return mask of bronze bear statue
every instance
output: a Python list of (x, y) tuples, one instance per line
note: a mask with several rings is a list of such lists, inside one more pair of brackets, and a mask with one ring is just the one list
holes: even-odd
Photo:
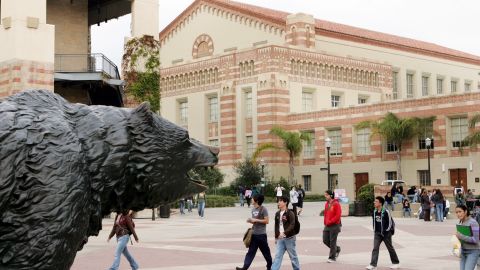
[(138, 108), (130, 109), (69, 103), (61, 97), (51, 92), (42, 90), (31, 90), (12, 96), (0, 102), (0, 269), (70, 269), (77, 251), (82, 248), (89, 236), (96, 236), (101, 229), (102, 217), (112, 211), (124, 209), (140, 210), (154, 207), (174, 201), (183, 196), (203, 191), (204, 187), (192, 181), (187, 173), (193, 168), (214, 166), (218, 161), (218, 149), (206, 146), (190, 138), (187, 131), (151, 112), (148, 104), (141, 104)]

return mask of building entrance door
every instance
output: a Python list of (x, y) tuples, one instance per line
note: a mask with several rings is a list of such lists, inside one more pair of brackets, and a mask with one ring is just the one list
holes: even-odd
[(355, 195), (357, 195), (359, 189), (364, 185), (369, 183), (369, 180), (368, 173), (356, 173), (354, 174), (355, 178)]
[(467, 191), (467, 170), (465, 169), (451, 169), (449, 170), (450, 174), (451, 185), (455, 187), (456, 187), (460, 186), (463, 187), (465, 192)]

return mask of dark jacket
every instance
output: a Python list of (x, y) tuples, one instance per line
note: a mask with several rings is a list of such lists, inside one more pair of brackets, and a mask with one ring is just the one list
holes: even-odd
[(420, 199), (422, 207), (423, 210), (430, 209), (431, 206), (430, 205), (431, 203), (428, 194), (427, 196), (426, 194), (421, 196), (421, 201)]
[[(382, 216), (381, 223), (381, 234), (383, 235), (386, 233), (391, 231), (393, 226), (392, 221), (391, 212), (384, 208), (381, 209), (382, 213), (381, 218)], [(372, 214), (373, 227), (374, 233), (376, 224), (375, 219), (375, 215), (377, 211), (375, 208)]]
[[(294, 231), (295, 221), (295, 215), (292, 210), (287, 209), (283, 215), (282, 218), (283, 225), (284, 231), (286, 238), (289, 238), (295, 235), (295, 229)], [(276, 212), (275, 217), (275, 237), (277, 240), (280, 234), (279, 229), (280, 217), (280, 210)]]
[[(120, 215), (120, 219), (118, 213), (115, 217), (115, 220), (114, 225), (111, 232), (108, 238), (112, 238), (114, 234), (115, 235), (119, 238), (125, 235), (129, 234), (133, 234), (134, 237), (136, 241), (138, 241), (138, 237), (136, 234), (132, 219), (129, 215), (124, 216), (123, 220), (122, 217), (121, 213)], [(119, 218), (121, 222), (117, 222), (117, 218)]]
[(432, 196), (432, 201), (435, 205), (439, 204), (443, 204), (443, 195), (441, 195), (437, 193), (436, 194)]

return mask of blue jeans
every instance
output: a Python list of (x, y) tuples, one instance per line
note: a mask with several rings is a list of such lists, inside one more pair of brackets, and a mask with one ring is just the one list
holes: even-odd
[(387, 202), (385, 202), (384, 206), (386, 209), (389, 205), (390, 206), (392, 211), (394, 211), (394, 202), (392, 201), (391, 203)]
[(122, 253), (126, 258), (129, 262), (132, 269), (133, 270), (137, 270), (139, 267), (137, 263), (133, 257), (128, 251), (127, 246), (128, 243), (130, 238), (129, 235), (125, 235), (117, 239), (117, 247), (115, 251), (114, 260), (113, 264), (112, 265), (109, 269), (110, 270), (118, 270), (120, 263), (120, 258)]
[(205, 201), (199, 201), (198, 204), (198, 213), (200, 217), (204, 217)]
[(436, 221), (440, 221), (443, 222), (443, 217), (444, 213), (443, 204), (436, 204), (435, 206), (436, 210), (435, 211), (436, 217)]
[(279, 270), (282, 262), (285, 251), (288, 253), (290, 258), (293, 270), (299, 270), (300, 266), (296, 250), (296, 237), (294, 236), (289, 238), (277, 239), (275, 259), (274, 258), (273, 264), (271, 268), (273, 270)]
[(411, 216), (411, 208), (403, 208), (403, 216), (406, 217), (407, 213), (410, 218)]
[(185, 202), (184, 200), (180, 200), (179, 202), (180, 212), (182, 214), (186, 214), (184, 213), (185, 207)]
[(188, 212), (192, 212), (192, 207), (193, 205), (192, 200), (187, 200), (188, 208)]
[(463, 249), (462, 247), (461, 251), (460, 270), (475, 270), (480, 253), (480, 250), (476, 249), (471, 250), (469, 249)]
[(244, 196), (241, 192), (239, 195), (240, 206), (244, 206)]

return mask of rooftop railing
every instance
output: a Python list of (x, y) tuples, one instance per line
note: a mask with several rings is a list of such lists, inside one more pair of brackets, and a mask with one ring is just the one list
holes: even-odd
[(109, 59), (104, 55), (100, 53), (93, 54), (55, 54), (55, 72), (66, 73), (102, 73), (111, 79), (120, 79), (120, 75), (117, 66)]

